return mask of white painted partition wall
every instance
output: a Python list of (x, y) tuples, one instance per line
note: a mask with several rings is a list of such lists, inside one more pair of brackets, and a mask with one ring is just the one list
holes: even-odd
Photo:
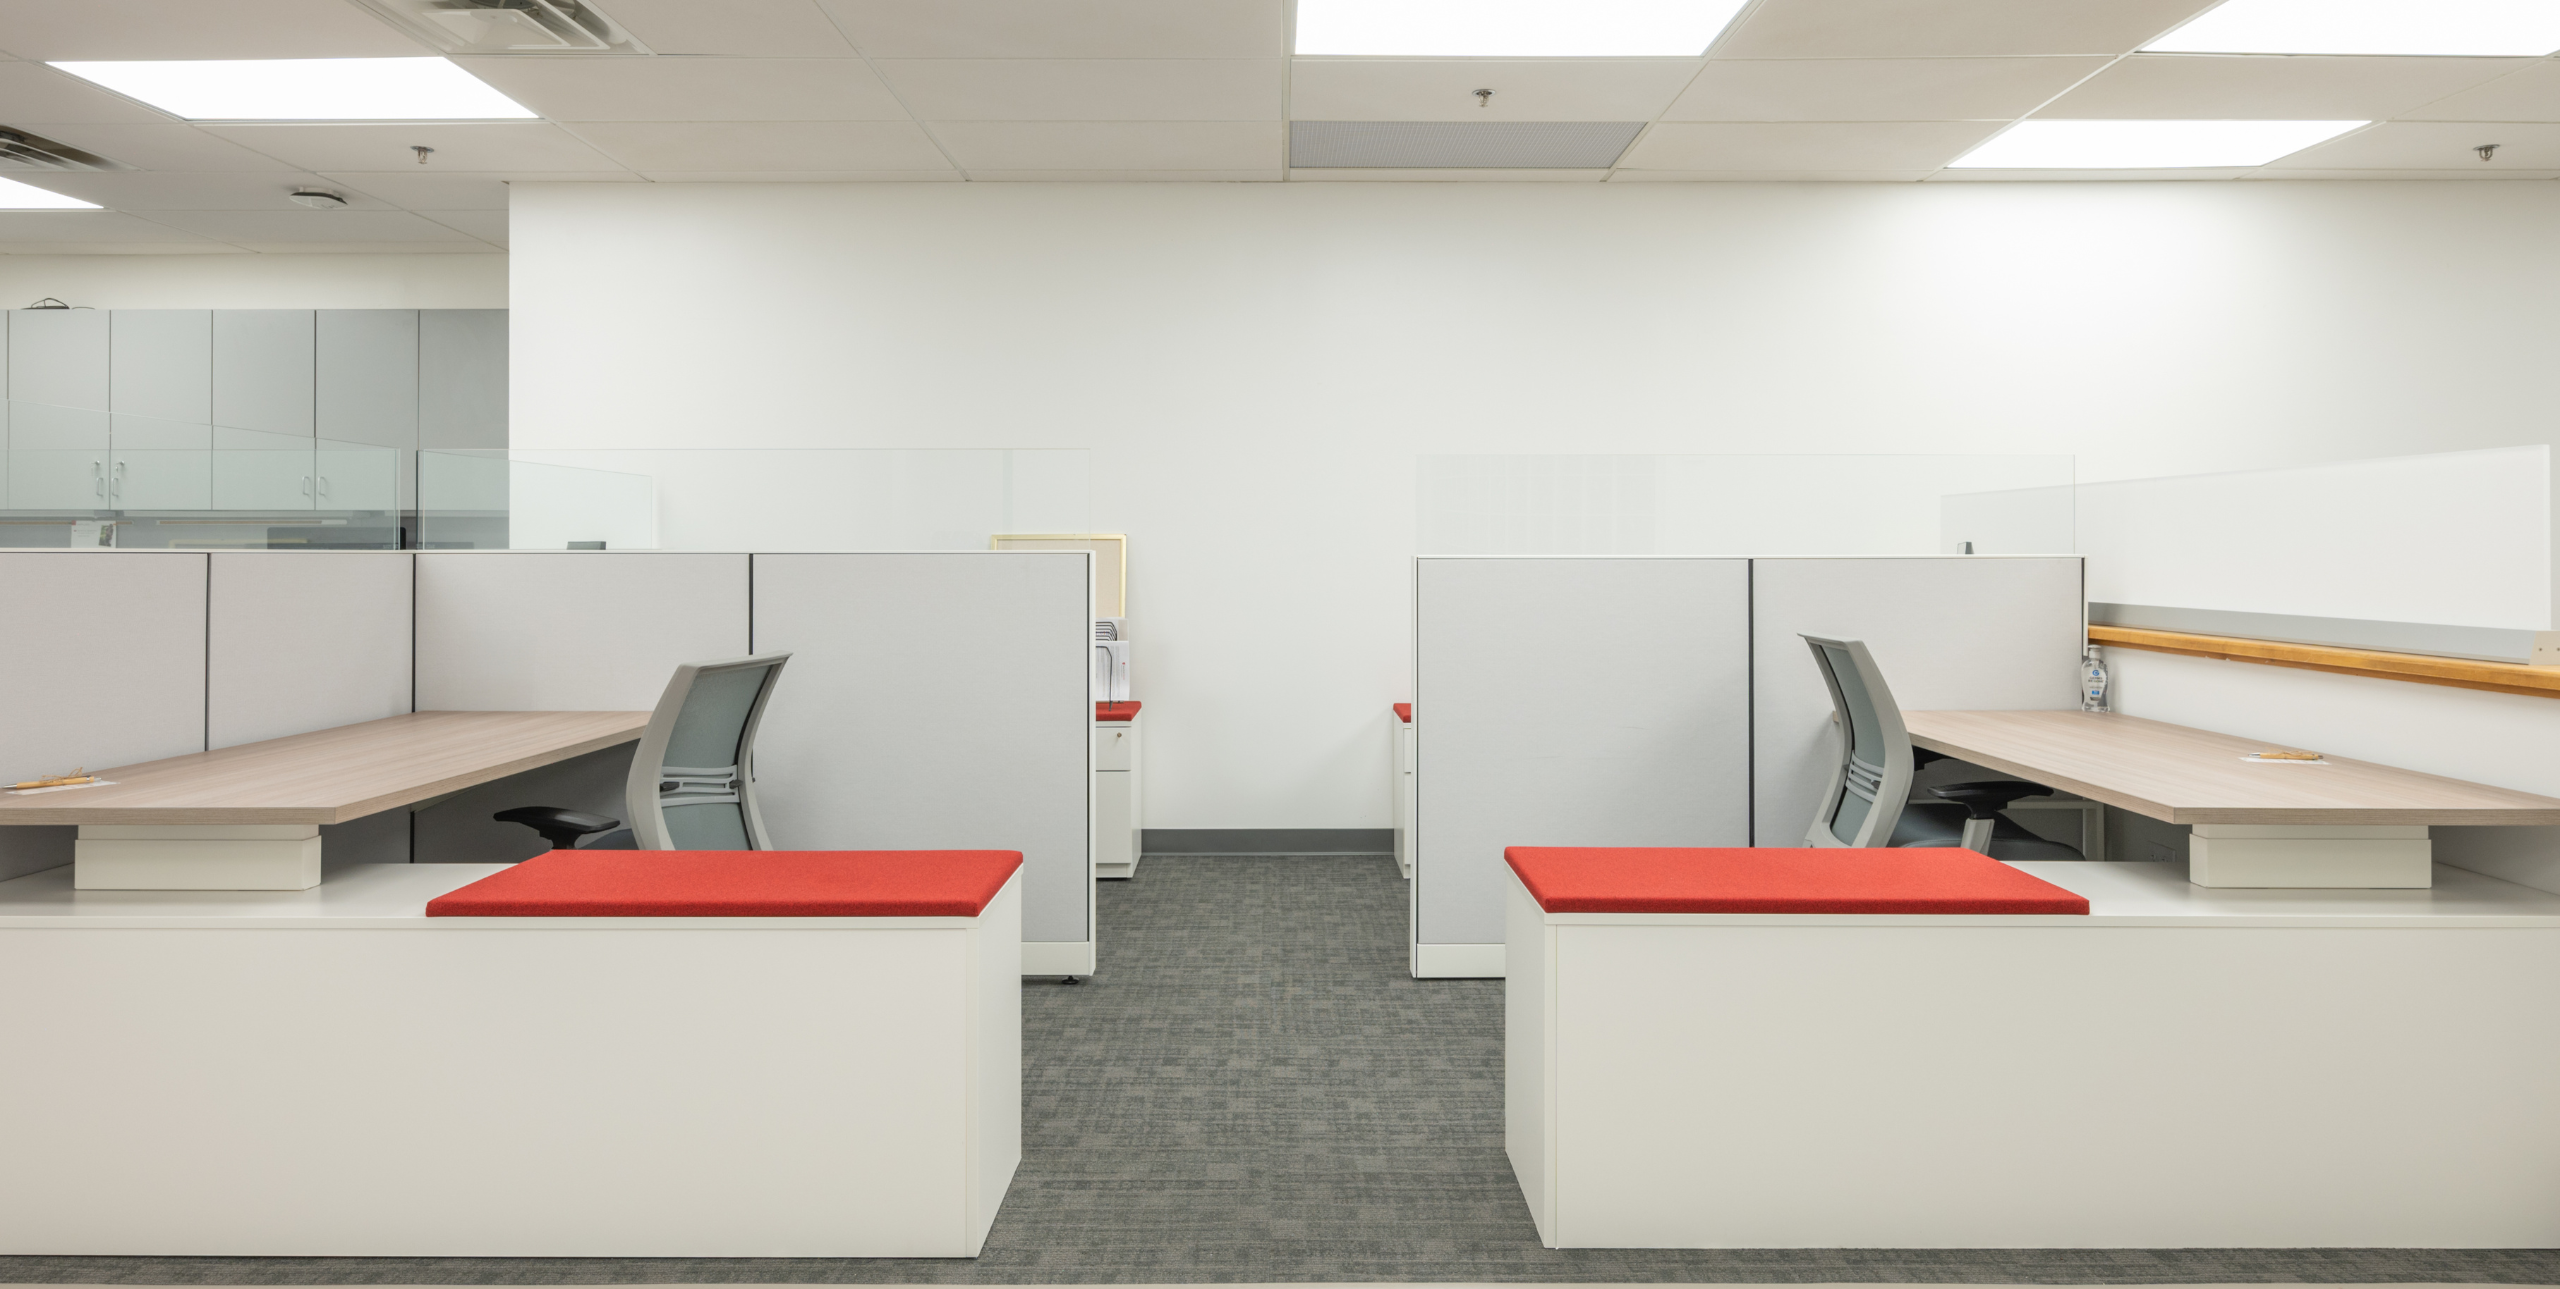
[(1095, 964), (1090, 688), (1091, 554), (1075, 551), (870, 554), (757, 554), (753, 559), (755, 649), (793, 653), (757, 739), (762, 814), (777, 846), (794, 849), (1003, 849), (1023, 852), (1023, 972), (1032, 975), (1088, 975)]
[(1800, 846), (1828, 774), (1831, 704), (1798, 633), (1866, 639), (1905, 709), (2060, 709), (2077, 707), (2076, 670), (2084, 630), (2079, 557), (1883, 556), (1779, 558), (1595, 557), (1419, 557), (1416, 566), (1417, 818), (1411, 924), (1415, 976), (1503, 976), (1507, 846)]
[(1760, 558), (1752, 560), (1754, 846), (1801, 846), (1835, 763), (1830, 698), (1801, 634), (1863, 640), (1868, 644), (1900, 707), (1906, 710), (2064, 710), (2078, 708), (2077, 665), (2084, 638), (2081, 561), (2078, 557), (1913, 556), (1842, 558)]
[(1502, 976), (1506, 845), (1744, 846), (1749, 844), (1749, 562), (1736, 558), (1422, 557), (1416, 561), (1416, 859), (1411, 891), (1415, 976)]

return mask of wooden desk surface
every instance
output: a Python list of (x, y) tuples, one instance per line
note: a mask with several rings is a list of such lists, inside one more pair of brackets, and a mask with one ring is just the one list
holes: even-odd
[(1903, 713), (1913, 744), (1984, 767), (2172, 823), (2386, 825), (2560, 825), (2560, 800), (2333, 756), (2324, 764), (2264, 764), (2245, 762), (2240, 757), (2285, 746), (2111, 713), (2071, 711), (1942, 711)]
[(96, 772), (112, 785), (32, 794), (0, 793), (0, 825), (73, 824), (338, 824), (638, 739), (650, 712), (431, 712), (416, 713)]

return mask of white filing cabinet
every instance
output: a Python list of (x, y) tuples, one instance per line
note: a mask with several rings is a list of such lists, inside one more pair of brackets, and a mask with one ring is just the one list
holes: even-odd
[(1132, 877), (1140, 859), (1142, 834), (1140, 733), (1142, 714), (1134, 713), (1121, 720), (1096, 720), (1093, 726), (1093, 757), (1096, 825), (1095, 876), (1102, 879), (1124, 879)]
[(1412, 877), (1415, 804), (1415, 771), (1416, 739), (1411, 704), (1394, 704), (1394, 718), (1391, 723), (1391, 804), (1394, 854), (1401, 876), (1409, 881)]

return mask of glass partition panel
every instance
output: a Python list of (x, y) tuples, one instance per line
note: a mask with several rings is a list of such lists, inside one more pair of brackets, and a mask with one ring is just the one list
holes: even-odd
[(599, 540), (610, 549), (801, 551), (854, 550), (981, 550), (999, 532), (1081, 531), (1089, 525), (1089, 453), (1081, 450), (640, 449), (421, 451), (418, 472), (420, 537), (427, 547), (552, 549)]
[[(1960, 553), (1968, 549), (1982, 554), (2069, 553), (2074, 547), (2071, 496), (2073, 457), (2041, 455), (1479, 455), (1422, 456), (1419, 461), (1418, 549), (1428, 554), (1611, 555), (1845, 555)], [(2046, 493), (2039, 504), (1984, 507), (1971, 500), (1979, 493), (2022, 491)]]

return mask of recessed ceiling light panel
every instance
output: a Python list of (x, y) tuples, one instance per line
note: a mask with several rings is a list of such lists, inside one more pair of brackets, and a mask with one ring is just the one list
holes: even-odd
[(582, 0), (357, 0), (406, 31), (449, 53), (492, 54), (646, 54), (650, 52), (604, 14)]
[(57, 62), (50, 65), (186, 120), (438, 120), (533, 119), (536, 115), (442, 57), (407, 58)]
[(1299, 0), (1295, 52), (1302, 55), (1444, 57), (1694, 57), (1703, 54), (1744, 5), (1745, 0)]
[(13, 180), (0, 178), (0, 211), (59, 210), (101, 210), (101, 206)]
[(2160, 169), (2248, 167), (2262, 165), (2366, 125), (2363, 121), (2186, 120), (2031, 120), (2016, 124), (1951, 164), (1954, 169)]
[(2143, 48), (2145, 52), (2420, 56), (2544, 56), (2560, 50), (2560, 4), (2550, 0), (2228, 0)]

